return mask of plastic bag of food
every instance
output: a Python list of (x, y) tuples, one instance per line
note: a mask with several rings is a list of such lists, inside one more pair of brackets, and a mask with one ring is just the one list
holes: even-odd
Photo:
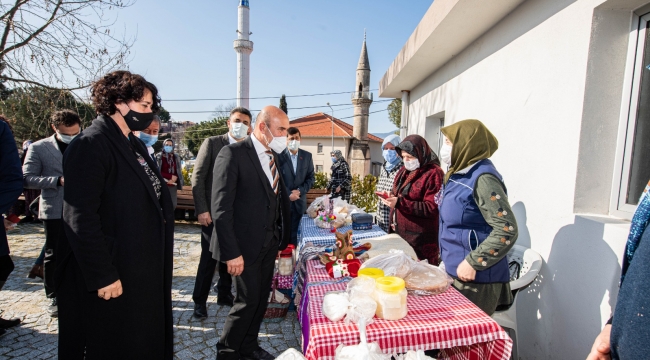
[(354, 294), (356, 295), (350, 298), (350, 305), (346, 314), (345, 323), (348, 324), (351, 322), (358, 324), (363, 320), (368, 324), (372, 323), (376, 313), (377, 305), (376, 301), (368, 295), (362, 294)]
[(348, 293), (341, 291), (333, 291), (325, 294), (323, 301), (322, 310), (324, 315), (331, 321), (335, 322), (339, 321), (345, 317), (347, 312), (350, 305)]
[(358, 345), (348, 346), (341, 344), (336, 348), (335, 356), (335, 360), (390, 360), (392, 355), (387, 355), (382, 352), (377, 342), (367, 343), (366, 328), (365, 321), (362, 320), (358, 325), (360, 334), (360, 342)]
[(445, 292), (453, 282), (453, 279), (443, 270), (435, 266), (430, 264), (425, 260), (417, 262), (413, 265), (409, 274), (405, 279), (406, 287), (409, 292), (418, 295), (435, 295)]
[[(321, 215), (319, 215), (318, 215), (314, 218), (314, 222), (316, 226), (320, 228), (329, 229), (333, 226), (335, 228), (339, 228), (345, 225), (345, 217), (337, 213), (335, 213), (331, 214), (335, 217), (332, 221), (328, 222), (323, 219), (321, 219)], [(328, 216), (326, 215), (322, 215), (323, 216)]]
[(289, 348), (277, 357), (276, 356), (275, 360), (308, 360), (299, 351), (293, 348)]
[(364, 262), (361, 268), (365, 268), (369, 267), (382, 269), (385, 276), (395, 276), (404, 279), (408, 275), (412, 267), (417, 263), (409, 256), (402, 251), (393, 249), (386, 254), (379, 255)]
[(346, 291), (349, 295), (349, 298), (352, 298), (356, 296), (371, 296), (375, 289), (375, 279), (365, 276), (353, 278), (347, 285)]
[(314, 200), (310, 205), (306, 211), (310, 218), (316, 218), (319, 214), (320, 211), (324, 211), (329, 210), (329, 195), (325, 195), (314, 199)]

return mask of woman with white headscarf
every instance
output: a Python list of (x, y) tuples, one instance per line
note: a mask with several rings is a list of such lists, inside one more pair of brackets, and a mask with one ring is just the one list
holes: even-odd
[[(397, 154), (395, 147), (401, 142), (401, 138), (398, 135), (392, 134), (385, 138), (382, 144), (382, 154), (385, 161), (382, 166), (376, 187), (376, 191), (388, 195), (392, 191), (395, 176), (403, 166), (402, 160)], [(377, 203), (377, 218), (378, 224), (384, 231), (388, 233), (390, 229), (390, 208), (380, 201)]]

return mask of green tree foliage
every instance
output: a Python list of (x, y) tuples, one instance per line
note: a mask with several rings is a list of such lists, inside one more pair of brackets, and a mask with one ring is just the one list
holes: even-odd
[(352, 181), (351, 203), (367, 212), (373, 212), (377, 205), (378, 198), (375, 193), (376, 190), (377, 178), (370, 174), (361, 179), (359, 175), (354, 175)]
[(398, 129), (401, 128), (401, 121), (402, 103), (401, 99), (393, 99), (389, 104), (387, 108), (388, 112), (389, 119)]
[(280, 99), (279, 108), (282, 110), (288, 115), (288, 111), (286, 99), (286, 96), (283, 94)]
[(157, 115), (160, 117), (161, 121), (162, 122), (167, 123), (171, 118), (170, 114), (165, 108), (161, 106), (159, 111)]
[(184, 141), (191, 152), (196, 155), (204, 139), (213, 136), (221, 135), (227, 133), (228, 129), (227, 124), (228, 117), (221, 117), (199, 123), (186, 129), (183, 138)]
[(68, 109), (76, 112), (80, 115), (82, 122), (82, 128), (88, 127), (96, 115), (94, 108), (91, 104), (82, 102), (68, 91), (48, 89), (41, 87), (14, 88), (5, 99), (0, 99), (0, 113), (4, 114), (11, 122), (16, 141), (20, 143), (28, 139), (36, 141), (49, 136), (54, 133), (50, 125), (50, 120), (52, 113), (58, 110)]
[(329, 180), (327, 174), (323, 172), (315, 172), (315, 181), (313, 186), (312, 189), (326, 189)]

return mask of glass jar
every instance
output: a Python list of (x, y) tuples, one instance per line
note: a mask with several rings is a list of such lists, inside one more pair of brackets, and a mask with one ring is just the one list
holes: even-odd
[(400, 278), (388, 276), (389, 277), (381, 277), (376, 279), (376, 285), (373, 297), (377, 303), (376, 317), (387, 320), (398, 320), (404, 318), (407, 314), (407, 292), (404, 280)]

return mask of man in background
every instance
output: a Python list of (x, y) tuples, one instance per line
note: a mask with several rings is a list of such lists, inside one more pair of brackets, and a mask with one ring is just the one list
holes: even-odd
[(59, 237), (63, 235), (63, 223), (62, 219), (64, 187), (63, 166), (63, 155), (69, 144), (81, 131), (81, 121), (77, 113), (70, 110), (63, 110), (53, 113), (51, 119), (51, 125), (56, 134), (33, 143), (29, 148), (23, 165), (24, 181), (24, 187), (30, 189), (41, 189), (38, 218), (43, 220), (45, 233), (45, 254), (43, 268), (45, 293), (47, 298), (51, 299), (49, 310), (51, 317), (57, 317), (58, 313), (54, 283), (54, 274), (56, 267), (56, 248)]
[(312, 157), (311, 153), (300, 148), (301, 134), (298, 128), (294, 127), (290, 127), (287, 131), (287, 149), (279, 156), (281, 165), (281, 171), (291, 203), (291, 243), (297, 246), (297, 234), (301, 219), (307, 208), (306, 199), (307, 192), (311, 189), (315, 181), (314, 169)]
[(216, 304), (224, 306), (232, 306), (234, 298), (231, 291), (232, 283), (232, 276), (228, 273), (226, 264), (214, 259), (209, 249), (213, 228), (211, 213), (211, 200), (213, 173), (223, 171), (214, 166), (217, 157), (222, 148), (230, 144), (236, 143), (245, 139), (251, 131), (251, 112), (242, 106), (233, 109), (227, 122), (229, 131), (225, 134), (211, 137), (204, 140), (197, 155), (192, 177), (192, 191), (198, 220), (202, 227), (201, 238), (201, 255), (198, 267), (193, 294), (194, 308), (194, 316), (198, 318), (207, 317), (207, 300), (216, 266), (219, 265), (219, 278), (216, 288), (218, 296)]

